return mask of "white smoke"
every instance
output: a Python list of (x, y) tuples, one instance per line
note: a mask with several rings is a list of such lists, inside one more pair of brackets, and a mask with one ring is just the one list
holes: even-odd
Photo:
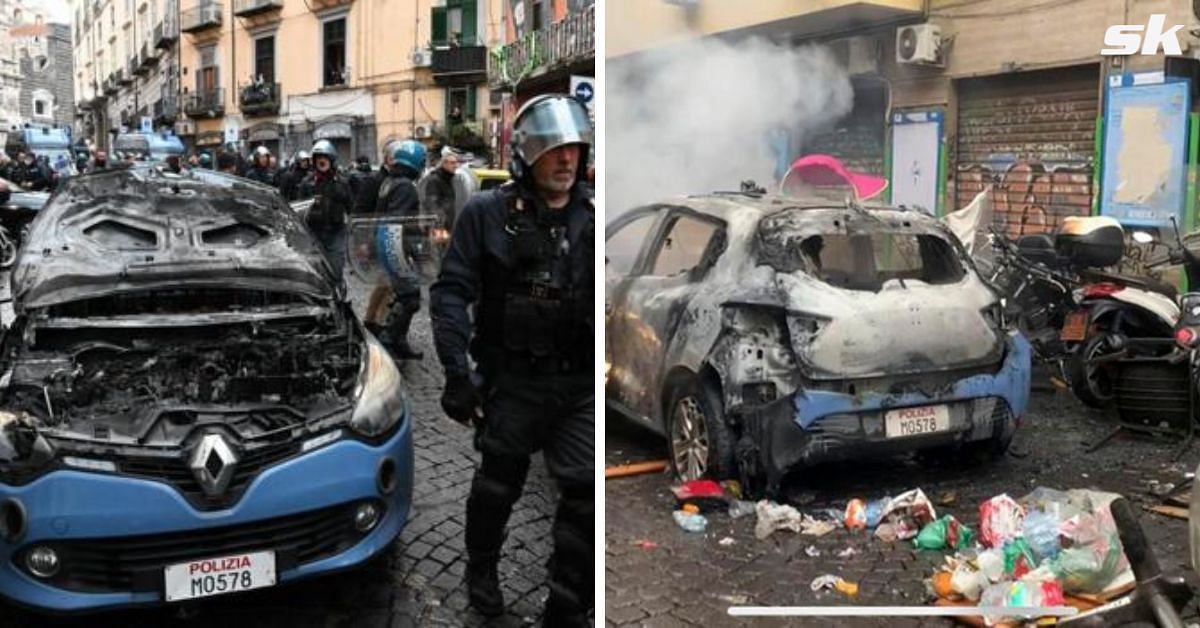
[(812, 46), (796, 47), (754, 38), (732, 43), (705, 37), (664, 51), (608, 63), (605, 88), (606, 214), (610, 219), (640, 204), (676, 195), (738, 189), (739, 183), (749, 178), (770, 189), (774, 180), (775, 158), (768, 142), (770, 134), (784, 129), (793, 136), (793, 149), (798, 149), (806, 133), (831, 125), (853, 108), (853, 90), (847, 75), (826, 48)]

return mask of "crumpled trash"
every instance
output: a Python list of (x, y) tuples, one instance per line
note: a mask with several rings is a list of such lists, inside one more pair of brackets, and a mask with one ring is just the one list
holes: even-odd
[(875, 532), (875, 536), (881, 540), (890, 543), (897, 540), (899, 534), (896, 528), (896, 526), (890, 523), (883, 523), (876, 528)]
[(1014, 500), (1005, 493), (985, 501), (980, 507), (980, 534), (982, 543), (988, 547), (1002, 547), (1008, 541), (1020, 535), (1025, 515), (1024, 509)]
[(851, 597), (856, 596), (858, 592), (858, 585), (847, 581), (837, 575), (826, 574), (816, 578), (811, 582), (810, 587), (812, 591), (817, 592), (828, 589), (832, 589)]
[(735, 544), (735, 540), (731, 537), (724, 537), (718, 541), (719, 545), (724, 546), (730, 546)]
[(673, 511), (673, 516), (676, 522), (680, 527), (689, 532), (705, 532), (707, 525), (707, 520), (702, 514), (690, 513), (681, 510)]
[(848, 547), (843, 550), (837, 552), (836, 556), (843, 559), (852, 557), (859, 553), (854, 547)]
[(968, 527), (961, 524), (951, 515), (947, 515), (940, 519), (932, 522), (921, 529), (914, 542), (915, 548), (934, 550), (948, 549), (958, 550), (970, 547), (974, 539), (974, 532)]
[(891, 524), (895, 538), (903, 540), (909, 539), (917, 535), (921, 528), (937, 518), (936, 512), (931, 502), (925, 495), (922, 490), (918, 488), (906, 492), (890, 500), (882, 511), (880, 528), (887, 524)]
[(788, 529), (798, 533), (801, 529), (803, 521), (801, 513), (792, 506), (780, 504), (766, 500), (760, 500), (756, 506), (757, 520), (755, 530), (756, 538), (761, 540), (765, 539), (777, 530)]
[(729, 505), (728, 509), (728, 513), (731, 519), (737, 519), (750, 514), (755, 514), (756, 510), (756, 502), (740, 500), (732, 500)]
[(988, 578), (983, 572), (973, 569), (963, 562), (956, 567), (951, 576), (951, 589), (957, 595), (967, 600), (978, 601), (984, 589), (990, 584)]
[(893, 499), (890, 497), (885, 497), (869, 502), (865, 506), (866, 527), (870, 528), (875, 528), (880, 524), (886, 508)]
[(646, 550), (657, 548), (657, 544), (650, 540), (643, 539), (636, 542), (636, 543), (641, 549)]
[(697, 505), (701, 512), (709, 512), (714, 510), (727, 508), (728, 498), (720, 484), (711, 480), (692, 480), (675, 487), (672, 490), (679, 505), (690, 503)]
[(849, 530), (866, 529), (866, 518), (865, 503), (860, 499), (855, 498), (850, 500), (847, 504), (844, 516), (844, 525)]
[[(1061, 586), (1055, 581), (1041, 581), (1020, 580), (1013, 582), (1005, 582), (991, 585), (982, 593), (980, 606), (989, 607), (1042, 607), (1062, 605), (1065, 601)], [(1000, 617), (990, 615), (985, 617), (985, 624), (990, 625), (1003, 621), (1018, 619), (1015, 615)]]
[(819, 557), (822, 553), (815, 546), (811, 545), (805, 549), (805, 554), (810, 557)]
[(1002, 580), (1005, 574), (1004, 567), (1004, 556), (1002, 548), (993, 548), (981, 552), (977, 555), (976, 562), (979, 567), (979, 571), (985, 575), (991, 583), (996, 583)]
[(1018, 537), (1006, 542), (1003, 548), (1005, 573), (1017, 579), (1021, 578), (1031, 571), (1037, 566), (1037, 562), (1032, 551), (1024, 538)]
[(779, 504), (762, 499), (756, 506), (756, 510), (758, 518), (755, 529), (755, 535), (759, 540), (763, 540), (777, 530), (788, 529), (801, 534), (815, 536), (822, 536), (837, 528), (836, 523), (829, 521), (816, 519), (806, 514), (802, 514), (792, 506)]

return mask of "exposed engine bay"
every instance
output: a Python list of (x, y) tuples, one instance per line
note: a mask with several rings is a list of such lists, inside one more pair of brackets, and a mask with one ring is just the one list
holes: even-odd
[(4, 337), (0, 406), (10, 411), (27, 413), (45, 434), (78, 441), (149, 446), (177, 446), (198, 424), (223, 423), (246, 438), (279, 431), (281, 437), (297, 426), (352, 409), (354, 391), (363, 361), (363, 343), (349, 310), (302, 296), (264, 291), (190, 288), (101, 297), (43, 308), (19, 317)]

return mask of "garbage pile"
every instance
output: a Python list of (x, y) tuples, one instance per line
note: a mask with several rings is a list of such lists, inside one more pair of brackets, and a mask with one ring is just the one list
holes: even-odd
[[(708, 522), (702, 513), (726, 512), (734, 519), (756, 514), (755, 537), (761, 541), (780, 531), (820, 537), (842, 527), (852, 532), (867, 532), (885, 542), (908, 541), (918, 550), (948, 551), (948, 556), (926, 583), (929, 593), (942, 605), (997, 607), (1042, 607), (1083, 602), (1094, 606), (1130, 590), (1135, 582), (1109, 507), (1118, 494), (1080, 489), (1064, 491), (1042, 487), (1017, 500), (1003, 493), (980, 504), (978, 533), (949, 514), (939, 517), (933, 504), (920, 488), (870, 501), (853, 499), (842, 512), (832, 508), (804, 514), (794, 507), (765, 500), (757, 502), (741, 501), (736, 482), (691, 481), (674, 489), (679, 508), (673, 514), (680, 527), (691, 532), (704, 532)], [(828, 574), (811, 582), (812, 591), (833, 590), (851, 596), (857, 594), (857, 585)], [(1014, 617), (988, 616), (987, 625), (1018, 619)], [(820, 553), (811, 545), (805, 551), (812, 558)], [(726, 536), (720, 544), (731, 545), (735, 540)], [(953, 498), (943, 498), (938, 504), (952, 504)]]

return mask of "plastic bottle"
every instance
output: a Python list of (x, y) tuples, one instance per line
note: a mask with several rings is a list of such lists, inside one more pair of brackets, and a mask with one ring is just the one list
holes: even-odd
[(869, 528), (875, 528), (881, 521), (884, 510), (891, 501), (892, 497), (885, 497), (880, 499), (872, 501), (866, 504), (865, 508), (866, 526)]
[(856, 498), (849, 501), (847, 505), (844, 517), (844, 524), (848, 530), (862, 529), (866, 527), (866, 522), (865, 505), (861, 499)]

